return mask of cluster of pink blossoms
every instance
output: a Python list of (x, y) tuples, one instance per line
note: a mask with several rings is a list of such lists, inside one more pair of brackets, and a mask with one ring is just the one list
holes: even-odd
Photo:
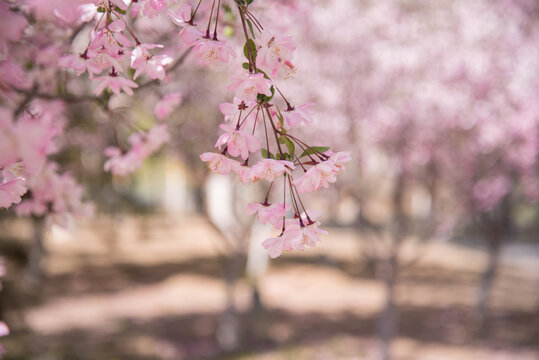
[[(173, 60), (169, 55), (152, 55), (150, 50), (163, 48), (163, 44), (141, 43), (123, 17), (129, 7), (121, 0), (96, 0), (94, 8), (89, 10), (90, 14), (89, 19), (95, 18), (96, 24), (90, 36), (90, 40), (86, 49), (80, 54), (67, 55), (60, 59), (60, 65), (74, 70), (78, 76), (88, 71), (90, 78), (95, 84), (94, 94), (99, 95), (106, 89), (117, 95), (123, 92), (133, 96), (133, 89), (139, 86), (134, 80), (144, 73), (152, 79), (164, 80), (165, 76), (165, 66), (171, 64)], [(139, 1), (133, 2), (132, 13), (133, 18), (143, 9), (143, 13), (152, 15), (162, 9), (165, 5), (164, 1), (152, 1), (145, 2), (144, 8)], [(136, 70), (132, 79), (126, 77), (125, 72), (129, 68)]]
[[(290, 36), (280, 36), (264, 30), (245, 4), (240, 4), (238, 8), (243, 25), (247, 22), (255, 26), (259, 33), (258, 38), (252, 31), (250, 37), (245, 30), (246, 41), (244, 50), (247, 60), (243, 65), (245, 70), (232, 77), (227, 89), (234, 94), (233, 102), (219, 105), (225, 121), (220, 127), (224, 132), (218, 139), (215, 145), (219, 152), (207, 152), (199, 155), (212, 171), (219, 174), (235, 173), (244, 184), (264, 180), (269, 183), (269, 190), (263, 202), (248, 205), (248, 211), (257, 215), (262, 224), (270, 223), (281, 232), (279, 236), (265, 240), (262, 244), (272, 258), (278, 257), (284, 251), (303, 250), (307, 247), (314, 247), (326, 231), (320, 229), (319, 214), (304, 207), (300, 194), (325, 188), (336, 181), (336, 176), (344, 170), (344, 164), (351, 160), (349, 152), (332, 153), (327, 147), (311, 146), (287, 131), (303, 125), (311, 126), (313, 122), (310, 111), (311, 103), (293, 107), (277, 86), (275, 80), (291, 78), (296, 70), (292, 62), (296, 43)], [(185, 25), (181, 33), (190, 39), (196, 30), (192, 24), (192, 18), (183, 17)], [(282, 202), (270, 203), (270, 194), (282, 182), (283, 186)], [(207, 58), (211, 57), (227, 63), (228, 58), (220, 59), (217, 49), (196, 56)], [(277, 91), (285, 104), (282, 112), (274, 97)], [(226, 44), (214, 44), (213, 48), (226, 49)], [(206, 37), (206, 42), (218, 40), (214, 39)]]
[(92, 207), (82, 201), (82, 189), (68, 173), (60, 174), (56, 164), (49, 161), (47, 157), (57, 151), (55, 140), (63, 131), (65, 120), (62, 115), (63, 107), (62, 102), (50, 102), (34, 101), (27, 111), (19, 116), (15, 122), (10, 111), (0, 106), (0, 208), (7, 208), (15, 204), (15, 212), (19, 215), (31, 215), (42, 216), (47, 214), (49, 221), (59, 224), (66, 225), (72, 215), (89, 215), (92, 211)]
[[(87, 71), (91, 80), (95, 83), (94, 94), (99, 95), (106, 90), (116, 95), (123, 92), (129, 95), (134, 95), (133, 89), (139, 86), (134, 80), (145, 74), (152, 79), (164, 80), (166, 74), (165, 67), (173, 62), (173, 58), (165, 54), (155, 55), (151, 52), (163, 48), (162, 44), (141, 43), (135, 34), (134, 30), (130, 28), (124, 17), (129, 7), (123, 0), (95, 0), (93, 8), (87, 10), (91, 16), (85, 16), (87, 20), (95, 19), (96, 23), (87, 47), (80, 55), (67, 55), (61, 58), (59, 64), (64, 67), (74, 70), (78, 76)], [(166, 125), (160, 124), (146, 134), (134, 134), (128, 139), (131, 149), (125, 152), (117, 147), (110, 147), (106, 149), (105, 154), (109, 159), (105, 164), (104, 169), (118, 175), (127, 175), (133, 172), (141, 166), (144, 159), (150, 156), (170, 139)], [(165, 8), (166, 4), (165, 0), (150, 0), (146, 1), (131, 1), (131, 15), (134, 19), (138, 14), (149, 17), (155, 16)], [(181, 101), (181, 93), (173, 93), (167, 95), (156, 105), (155, 112), (158, 119), (163, 120)], [(127, 72), (129, 68), (134, 70), (133, 79), (128, 78)]]
[(105, 162), (104, 169), (117, 175), (124, 176), (132, 173), (141, 166), (143, 160), (162, 147), (170, 138), (166, 124), (161, 124), (154, 127), (145, 133), (136, 133), (130, 136), (128, 140), (131, 146), (128, 152), (123, 153), (121, 149), (117, 147), (108, 147), (105, 151), (106, 156), (110, 158)]

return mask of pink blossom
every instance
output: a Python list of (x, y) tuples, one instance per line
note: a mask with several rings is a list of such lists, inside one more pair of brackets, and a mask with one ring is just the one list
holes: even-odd
[(294, 169), (294, 165), (291, 161), (268, 159), (262, 159), (254, 165), (251, 169), (251, 179), (255, 182), (260, 179), (264, 179), (269, 182), (273, 181), (284, 173)]
[[(0, 321), (0, 337), (3, 337), (9, 335), (9, 329), (7, 325), (4, 322)], [(0, 343), (0, 357), (5, 352), (4, 348)]]
[(6, 324), (5, 323), (0, 321), (0, 337), (5, 337), (3, 336), (9, 335), (9, 330)]
[(239, 100), (255, 102), (258, 94), (263, 94), (267, 96), (271, 96), (271, 84), (268, 80), (264, 78), (264, 75), (260, 73), (254, 74), (246, 73), (244, 72), (233, 77), (230, 83), (226, 88), (230, 91), (234, 91), (236, 96)]
[[(256, 119), (257, 112), (251, 110), (258, 104), (255, 102), (246, 102), (237, 98), (234, 98), (232, 103), (221, 103), (219, 106), (220, 111), (224, 116), (224, 122), (234, 119), (238, 119), (241, 114), (243, 124), (242, 128), (246, 126), (252, 119)], [(249, 118), (245, 119), (246, 115)]]
[(16, 162), (17, 162), (19, 155), (17, 149), (17, 142), (18, 138), (15, 132), (16, 132), (15, 127), (13, 123), (11, 111), (4, 107), (0, 107), (0, 169)]
[(183, 4), (180, 8), (177, 14), (176, 14), (171, 10), (168, 11), (168, 16), (174, 23), (183, 28), (180, 32), (180, 38), (186, 45), (191, 46), (195, 44), (202, 37), (202, 33), (191, 22), (191, 7), (187, 4)]
[(156, 103), (154, 110), (156, 117), (160, 120), (164, 119), (171, 113), (173, 109), (181, 104), (182, 100), (182, 93), (178, 92), (174, 92), (176, 93), (171, 93), (164, 96), (161, 100)]
[(288, 109), (282, 112), (283, 119), (285, 128), (290, 129), (303, 125), (312, 126), (313, 124), (313, 120), (311, 115), (308, 109), (315, 104), (311, 102), (312, 103), (307, 103), (299, 106), (295, 108)]
[(137, 152), (141, 153), (144, 158), (149, 156), (163, 146), (164, 144), (170, 140), (170, 135), (166, 124), (158, 124), (152, 128), (146, 133), (137, 133), (130, 136), (128, 140), (129, 142)]
[(327, 161), (332, 164), (333, 164), (334, 168), (333, 170), (335, 175), (339, 174), (345, 170), (344, 164), (351, 161), (351, 157), (350, 152), (346, 151), (347, 152), (342, 152), (332, 153), (328, 151), (328, 152), (324, 153), (327, 155), (331, 155)]
[(198, 59), (199, 64), (206, 65), (220, 62), (223, 63), (227, 63), (231, 58), (235, 56), (234, 52), (230, 45), (227, 41), (221, 41), (210, 39), (203, 38), (198, 41), (194, 46), (193, 51), (194, 56)]
[(108, 10), (113, 9), (115, 5), (116, 6), (122, 10), (127, 10), (127, 5), (122, 1), (124, 0), (95, 0), (95, 2), (94, 2), (97, 7), (101, 7)]
[(214, 146), (220, 149), (226, 144), (228, 153), (234, 157), (240, 156), (244, 161), (248, 158), (250, 152), (255, 152), (260, 150), (260, 143), (257, 137), (242, 130), (232, 128), (232, 127), (226, 124), (222, 124), (220, 127), (225, 133), (219, 137), (219, 138)]
[(297, 45), (291, 36), (277, 36), (270, 33), (263, 33), (263, 34), (260, 40), (260, 48), (258, 49), (256, 61), (256, 66), (272, 77), (278, 75), (279, 77), (288, 78), (295, 72), (295, 68), (291, 62), (293, 58), (293, 53)]
[(312, 192), (317, 191), (321, 187), (328, 188), (330, 183), (334, 183), (336, 180), (335, 172), (337, 171), (335, 166), (328, 161), (324, 161), (315, 165), (308, 170), (298, 179), (294, 180), (293, 184), (295, 185), (299, 193)]
[(128, 48), (132, 46), (131, 41), (122, 33), (125, 22), (118, 20), (116, 20), (107, 27), (99, 30), (93, 34), (88, 50), (88, 55), (106, 53), (111, 57), (116, 59), (120, 58), (124, 51), (124, 48)]
[(88, 56), (84, 53), (85, 54), (75, 55), (71, 54), (61, 57), (58, 62), (59, 66), (72, 69), (76, 72), (77, 76), (79, 76), (86, 71), (87, 65)]
[(13, 87), (19, 89), (27, 89), (31, 87), (31, 81), (26, 77), (25, 73), (20, 65), (15, 63), (11, 61), (6, 60), (4, 61), (0, 61), (0, 92), (4, 88), (9, 88)]
[(137, 133), (130, 136), (128, 142), (132, 145), (128, 152), (123, 153), (121, 149), (116, 147), (110, 147), (105, 150), (105, 154), (109, 159), (105, 162), (104, 167), (105, 171), (111, 171), (114, 175), (125, 176), (132, 173), (142, 166), (143, 160), (150, 156), (171, 139), (166, 124), (160, 124), (155, 126), (146, 133)]
[(260, 203), (252, 204), (252, 203), (247, 205), (248, 212), (252, 214), (257, 213), (258, 218), (261, 223), (265, 224), (268, 222), (276, 228), (281, 228), (283, 224), (283, 218), (286, 213), (290, 209), (290, 205), (282, 203), (272, 204), (268, 204)]
[(57, 150), (54, 140), (62, 131), (62, 125), (54, 122), (58, 120), (54, 116), (49, 118), (49, 115), (54, 114), (54, 110), (49, 107), (34, 106), (33, 112), (34, 116), (25, 114), (19, 118), (15, 126), (16, 137), (17, 141), (17, 151), (19, 159), (23, 159), (26, 175), (32, 175), (38, 172), (46, 162), (46, 157)]
[(239, 165), (241, 166), (236, 166), (236, 167), (232, 169), (238, 176), (240, 180), (243, 184), (247, 184), (250, 182), (250, 178), (251, 168), (244, 164)]
[(114, 147), (108, 147), (105, 151), (105, 155), (109, 158), (104, 165), (104, 170), (109, 171), (116, 175), (123, 176), (129, 175), (137, 170), (142, 164), (143, 158), (140, 153), (134, 151), (123, 154), (120, 148)]
[(47, 213), (47, 222), (54, 223), (63, 226), (67, 226), (70, 219), (74, 216), (90, 216), (92, 212), (92, 206), (83, 202), (82, 197), (83, 192), (82, 188), (69, 173), (59, 174), (57, 170), (57, 165), (52, 163), (47, 163), (35, 176), (28, 180), (28, 185), (31, 190), (31, 197), (23, 201), (14, 208), (18, 216), (31, 214), (40, 215)]
[(132, 88), (137, 88), (138, 84), (131, 80), (117, 75), (112, 75), (108, 74), (110, 75), (97, 77), (94, 79), (99, 83), (94, 91), (95, 95), (100, 95), (105, 88), (113, 92), (114, 94), (119, 95), (122, 90), (129, 95), (133, 95), (133, 91)]
[(490, 210), (511, 190), (511, 181), (506, 177), (500, 175), (482, 179), (475, 184), (473, 188), (473, 196), (478, 205), (479, 210), (484, 211)]
[(180, 31), (179, 36), (182, 41), (188, 46), (192, 46), (203, 36), (201, 32), (194, 26), (188, 24), (188, 25), (184, 26), (182, 30)]
[(292, 250), (285, 238), (281, 235), (282, 236), (267, 239), (262, 242), (262, 246), (267, 250), (270, 257), (275, 258), (279, 257), (284, 250), (288, 251)]
[(27, 189), (24, 180), (19, 178), (17, 178), (0, 184), (0, 208), (4, 207), (5, 208), (9, 207), (13, 204), (17, 204), (21, 202), (21, 197), (26, 193)]
[(175, 24), (179, 26), (183, 26), (186, 24), (191, 20), (192, 8), (191, 6), (187, 4), (183, 4), (179, 9), (177, 13), (174, 13), (172, 9), (169, 9), (167, 13), (169, 17)]
[(292, 224), (287, 225), (286, 229), (283, 235), (283, 237), (292, 249), (297, 250), (303, 251), (306, 246), (315, 247), (320, 240), (320, 235), (328, 234), (326, 230), (320, 229), (316, 223), (309, 225), (303, 225), (295, 223), (290, 223)]
[(2, 2), (0, 5), (0, 17), (2, 20), (0, 23), (0, 52), (5, 52), (7, 48), (9, 42), (15, 42), (21, 39), (23, 35), (23, 32), (26, 27), (28, 23), (25, 17), (20, 14), (13, 12), (9, 10), (10, 6), (7, 2)]
[(208, 162), (208, 166), (210, 170), (216, 173), (225, 175), (236, 169), (240, 164), (240, 163), (221, 154), (217, 153), (206, 152), (200, 155), (200, 159), (205, 162)]
[(163, 80), (165, 77), (165, 71), (164, 66), (172, 63), (173, 59), (167, 55), (162, 55), (152, 56), (148, 51), (148, 49), (159, 47), (163, 47), (162, 45), (152, 44), (141, 44), (136, 46), (131, 55), (131, 67), (135, 69), (134, 79), (136, 79), (144, 70), (150, 78)]
[(159, 14), (160, 11), (164, 8), (166, 4), (165, 0), (140, 0), (133, 3), (132, 16), (134, 17), (138, 14), (141, 9), (143, 14), (143, 15), (151, 18)]

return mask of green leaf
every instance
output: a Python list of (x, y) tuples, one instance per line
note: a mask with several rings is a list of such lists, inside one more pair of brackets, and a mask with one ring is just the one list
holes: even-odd
[(280, 143), (286, 145), (290, 157), (294, 157), (293, 156), (295, 152), (295, 146), (293, 142), (286, 136), (281, 136), (278, 138), (279, 142)]
[(106, 12), (104, 11), (106, 11), (104, 7), (98, 7), (97, 10), (97, 12), (104, 13)]
[(302, 153), (300, 157), (300, 158), (309, 155), (307, 154), (322, 153), (330, 149), (329, 147), (321, 146), (310, 146), (312, 147), (307, 148), (307, 150)]
[(270, 88), (272, 95), (270, 96), (268, 96), (264, 94), (258, 94), (257, 97), (257, 101), (259, 102), (266, 103), (270, 102), (273, 98), (275, 94), (275, 90), (273, 86), (273, 84)]
[(244, 62), (242, 65), (243, 68), (248, 70), (249, 68), (250, 67), (248, 62)]
[(116, 7), (115, 5), (114, 10), (117, 12), (123, 15), (125, 15), (127, 12), (124, 10), (123, 10), (117, 6)]
[(256, 37), (254, 33), (252, 22), (248, 19), (246, 19), (246, 21), (247, 23), (252, 36), (254, 37), (252, 38), (256, 38)]
[[(267, 159), (268, 157), (268, 150), (264, 148), (261, 148), (261, 154), (262, 158)], [(269, 154), (269, 158), (275, 159), (275, 157), (270, 151)]]
[(256, 59), (257, 53), (256, 46), (253, 40), (251, 39), (249, 39), (249, 40), (245, 42), (243, 49), (244, 54), (247, 59), (249, 60), (249, 53), (248, 49), (250, 48), (252, 57), (252, 61), (255, 61)]

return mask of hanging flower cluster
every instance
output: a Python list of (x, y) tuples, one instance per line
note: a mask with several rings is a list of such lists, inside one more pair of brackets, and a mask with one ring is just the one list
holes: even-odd
[[(124, 18), (128, 8), (122, 0), (96, 0), (93, 18), (97, 21), (90, 36), (90, 40), (85, 50), (80, 54), (72, 54), (64, 56), (60, 61), (60, 65), (74, 70), (78, 76), (88, 71), (90, 78), (95, 84), (94, 94), (99, 95), (106, 89), (115, 94), (123, 92), (133, 95), (133, 89), (139, 85), (127, 76), (126, 72), (129, 67), (135, 70), (133, 79), (137, 79), (143, 72), (152, 79), (165, 79), (165, 66), (171, 64), (173, 60), (169, 55), (152, 55), (150, 50), (163, 48), (163, 44), (141, 43)], [(164, 7), (164, 1), (147, 1), (142, 12), (152, 14)], [(133, 18), (137, 15), (142, 7), (141, 2), (133, 2), (132, 12)]]
[[(93, 14), (90, 18), (94, 18), (96, 22), (87, 47), (81, 54), (67, 55), (60, 59), (59, 65), (74, 70), (78, 76), (88, 71), (89, 76), (95, 87), (94, 91), (95, 95), (101, 95), (105, 90), (116, 95), (123, 93), (134, 95), (133, 89), (140, 87), (134, 80), (145, 74), (152, 79), (164, 80), (166, 74), (165, 67), (173, 62), (173, 58), (165, 54), (159, 55), (151, 54), (157, 49), (163, 49), (163, 44), (141, 43), (128, 23), (126, 16), (129, 9), (128, 4), (121, 0), (95, 0)], [(110, 147), (106, 149), (105, 154), (109, 159), (105, 164), (104, 169), (118, 175), (123, 176), (131, 174), (141, 166), (144, 159), (151, 155), (170, 139), (166, 125), (160, 124), (146, 134), (137, 133), (131, 136), (128, 141), (132, 147), (129, 151), (124, 151), (118, 147)], [(131, 1), (131, 17), (142, 16), (153, 17), (164, 9), (166, 4), (165, 0), (151, 0), (147, 1)], [(164, 99), (156, 110), (156, 116), (161, 120), (169, 114), (174, 106), (178, 105), (181, 100), (181, 94), (174, 93)], [(129, 68), (134, 71), (132, 80), (129, 76)]]
[[(262, 244), (272, 258), (278, 257), (284, 251), (303, 250), (307, 247), (314, 247), (326, 231), (319, 228), (319, 213), (306, 209), (300, 194), (316, 191), (336, 181), (336, 176), (344, 170), (344, 164), (351, 160), (349, 152), (332, 153), (328, 147), (312, 146), (288, 132), (293, 128), (312, 125), (313, 121), (309, 110), (311, 103), (293, 107), (274, 80), (291, 78), (297, 70), (292, 63), (296, 44), (292, 37), (278, 35), (263, 29), (262, 25), (248, 9), (250, 1), (236, 0), (245, 38), (244, 53), (246, 61), (243, 65), (243, 71), (232, 77), (227, 88), (234, 96), (232, 103), (223, 103), (220, 107), (225, 122), (220, 127), (224, 132), (218, 139), (215, 145), (219, 152), (207, 152), (199, 155), (212, 171), (221, 174), (235, 173), (244, 184), (263, 180), (270, 184), (264, 200), (257, 204), (249, 204), (248, 211), (257, 215), (262, 224), (272, 224), (280, 233), (277, 237), (266, 239)], [(218, 55), (229, 50), (227, 44), (219, 41), (216, 34), (220, 0), (217, 6), (214, 33), (210, 36), (211, 15), (205, 35), (192, 43), (202, 48), (194, 54), (205, 62), (209, 58), (227, 63), (228, 57)], [(187, 17), (184, 9), (182, 34), (189, 32), (188, 39), (197, 32), (193, 24), (193, 17)], [(282, 202), (270, 202), (271, 193), (282, 183)], [(282, 110), (275, 98), (277, 92), (285, 105)], [(177, 15), (172, 19), (177, 23), (181, 16)]]
[[(237, 53), (220, 32), (219, 23), (221, 12), (231, 10), (218, 0), (198, 0), (194, 5), (184, 4), (169, 10), (170, 0), (96, 0), (92, 2), (59, 0), (62, 8), (51, 8), (34, 1), (19, 7), (0, 4), (0, 13), (9, 25), (9, 31), (0, 36), (0, 92), (7, 97), (22, 101), (0, 102), (0, 208), (14, 205), (18, 214), (49, 215), (55, 222), (66, 223), (68, 213), (88, 212), (87, 208), (80, 200), (82, 191), (68, 174), (60, 174), (58, 166), (47, 157), (57, 151), (55, 139), (66, 130), (62, 114), (67, 101), (78, 101), (75, 95), (66, 94), (62, 84), (42, 79), (55, 79), (57, 68), (67, 69), (80, 77), (86, 72), (95, 94), (84, 99), (96, 102), (109, 116), (115, 116), (108, 103), (114, 95), (133, 95), (136, 90), (165, 79), (166, 73), (183, 59), (183, 55), (176, 60), (163, 52), (164, 45), (142, 42), (136, 34), (132, 19), (139, 17), (151, 18), (164, 12), (179, 29), (179, 38), (200, 65), (227, 64), (237, 58)], [(205, 153), (200, 156), (214, 172), (222, 174), (234, 173), (245, 184), (262, 180), (270, 184), (268, 192), (262, 203), (250, 205), (248, 211), (256, 213), (262, 223), (271, 224), (282, 232), (278, 237), (266, 240), (263, 245), (274, 258), (287, 250), (302, 250), (317, 243), (324, 231), (319, 228), (318, 214), (305, 208), (302, 194), (328, 187), (344, 169), (344, 164), (350, 160), (349, 153), (334, 153), (327, 147), (310, 145), (293, 134), (291, 130), (304, 126), (312, 126), (311, 103), (293, 106), (276, 83), (293, 77), (295, 73), (294, 54), (297, 45), (292, 37), (265, 29), (249, 8), (253, 0), (235, 0), (239, 13), (241, 30), (245, 38), (242, 69), (231, 77), (227, 88), (233, 96), (231, 103), (220, 104), (225, 121), (220, 127), (222, 132), (215, 145), (218, 151)], [(43, 36), (38, 36), (31, 72), (24, 70), (25, 59), (19, 56), (25, 52), (2, 53), (27, 34), (36, 32), (26, 31), (33, 16), (37, 19), (53, 19), (63, 26), (83, 29), (90, 21), (92, 28), (87, 45), (81, 53), (61, 56), (62, 49)], [(141, 166), (143, 160), (155, 152), (170, 139), (166, 124), (158, 123), (154, 128), (128, 136), (128, 149), (115, 146), (106, 148), (104, 169), (118, 175), (128, 175)], [(169, 92), (155, 104), (154, 111), (158, 120), (166, 118), (182, 100), (181, 92)], [(196, 16), (207, 16), (207, 21), (196, 23)], [(145, 84), (140, 81), (143, 77), (149, 78)], [(74, 30), (71, 41), (78, 35)], [(282, 196), (276, 192), (282, 187)]]

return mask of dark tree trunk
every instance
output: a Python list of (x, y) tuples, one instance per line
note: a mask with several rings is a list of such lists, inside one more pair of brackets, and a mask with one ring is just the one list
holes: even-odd
[(226, 265), (225, 281), (226, 291), (226, 300), (225, 309), (219, 320), (217, 331), (217, 340), (219, 345), (224, 351), (229, 352), (237, 350), (241, 345), (241, 324), (238, 311), (235, 302), (235, 287), (237, 280), (240, 275), (245, 263), (244, 258), (241, 253), (234, 253), (225, 259)]
[(492, 235), (488, 242), (488, 262), (485, 270), (481, 277), (478, 289), (476, 309), (480, 326), (480, 327), (484, 328), (488, 317), (488, 309), (491, 298), (492, 289), (498, 270), (499, 259), (501, 250), (501, 239), (499, 234)]
[(396, 254), (393, 252), (391, 256), (381, 265), (383, 266), (381, 275), (384, 281), (385, 293), (385, 302), (383, 311), (379, 319), (380, 354), (382, 360), (391, 360), (391, 343), (397, 331), (398, 323), (398, 313), (395, 300), (395, 287), (397, 280), (397, 271), (398, 263)]
[(510, 199), (507, 195), (500, 203), (498, 207), (482, 217), (482, 230), (484, 238), (486, 239), (488, 256), (487, 266), (482, 275), (478, 287), (476, 309), (479, 327), (482, 331), (487, 330), (488, 311), (492, 293), (493, 286), (499, 270), (499, 259), (501, 254), (503, 243), (511, 232), (512, 226), (511, 219), (512, 209)]
[(33, 232), (33, 236), (28, 258), (28, 262), (25, 271), (24, 270), (23, 284), (25, 291), (32, 295), (38, 295), (40, 292), (44, 274), (43, 273), (42, 264), (45, 253), (45, 249), (43, 243), (45, 231), (45, 222), (43, 217), (32, 217)]

